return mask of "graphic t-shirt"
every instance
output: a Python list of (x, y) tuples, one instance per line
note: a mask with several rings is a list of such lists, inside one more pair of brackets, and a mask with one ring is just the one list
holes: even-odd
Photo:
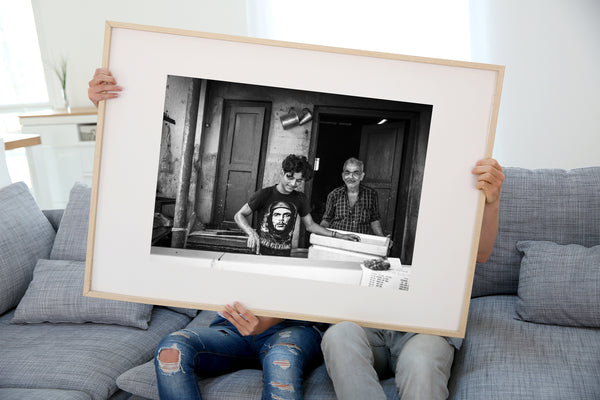
[(296, 220), (298, 215), (302, 217), (306, 216), (310, 211), (307, 199), (303, 193), (295, 191), (289, 194), (283, 194), (278, 191), (276, 185), (258, 191), (251, 196), (248, 203), (253, 212), (257, 212), (259, 226), (258, 231), (260, 239), (260, 254), (267, 255), (289, 256), (291, 252), (293, 234)]

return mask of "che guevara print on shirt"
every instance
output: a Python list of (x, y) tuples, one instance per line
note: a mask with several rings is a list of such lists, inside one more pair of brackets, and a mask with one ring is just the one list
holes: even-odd
[(251, 209), (258, 212), (258, 221), (259, 225), (257, 230), (260, 238), (260, 254), (265, 255), (288, 256), (291, 254), (292, 242), (296, 220), (298, 216), (303, 217), (309, 213), (309, 206), (306, 197), (303, 193), (295, 191), (289, 194), (282, 194), (274, 186), (260, 190), (252, 195), (248, 203)]

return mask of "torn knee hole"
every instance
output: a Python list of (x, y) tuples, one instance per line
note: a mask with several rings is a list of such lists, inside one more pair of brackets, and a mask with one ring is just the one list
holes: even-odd
[(290, 368), (291, 364), (289, 360), (285, 359), (280, 359), (282, 360), (275, 360), (273, 361), (273, 365), (279, 366), (281, 368), (285, 370), (289, 368)]
[(282, 346), (288, 349), (292, 354), (297, 355), (302, 352), (302, 350), (298, 345), (291, 343), (279, 343), (275, 345), (278, 346)]
[(167, 373), (174, 373), (180, 370), (180, 351), (175, 348), (167, 348), (159, 350), (158, 363), (159, 367), (162, 372)]
[(270, 385), (274, 387), (284, 391), (293, 392), (294, 390), (294, 389), (293, 385), (288, 384), (284, 384), (277, 382), (272, 382), (274, 381), (270, 382)]
[(162, 349), (159, 353), (159, 361), (169, 363), (173, 363), (178, 362), (180, 358), (180, 354), (178, 349), (172, 348), (168, 348), (166, 349)]

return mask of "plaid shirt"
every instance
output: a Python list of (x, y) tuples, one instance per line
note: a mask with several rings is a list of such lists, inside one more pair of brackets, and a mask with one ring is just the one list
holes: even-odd
[(326, 207), (323, 219), (329, 223), (329, 228), (359, 233), (372, 234), (371, 223), (380, 219), (377, 192), (371, 188), (366, 186), (360, 185), (358, 198), (353, 207), (350, 207), (348, 197), (346, 185), (334, 189), (329, 194), (327, 198)]

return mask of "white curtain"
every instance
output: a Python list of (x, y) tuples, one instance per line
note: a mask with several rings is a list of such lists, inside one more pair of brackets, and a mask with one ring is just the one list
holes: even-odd
[(365, 50), (379, 51), (418, 56), (470, 61), (469, 0), (369, 0), (306, 0), (302, 2), (274, 1), (261, 0), (248, 9), (249, 27), (250, 34), (271, 39)]

